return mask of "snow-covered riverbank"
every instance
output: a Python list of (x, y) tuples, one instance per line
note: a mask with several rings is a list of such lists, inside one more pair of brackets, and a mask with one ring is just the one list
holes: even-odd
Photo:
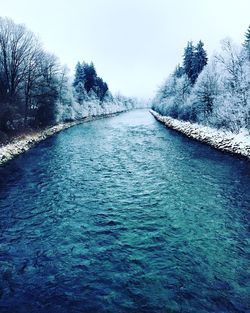
[(246, 157), (250, 160), (250, 136), (246, 134), (235, 134), (228, 132), (226, 132), (209, 127), (201, 125), (196, 123), (192, 123), (178, 120), (167, 116), (163, 116), (156, 112), (150, 109), (150, 112), (157, 120), (161, 122), (165, 125), (170, 128), (178, 131), (193, 139), (209, 144), (217, 149), (239, 155)]
[(45, 129), (25, 135), (20, 136), (16, 138), (10, 143), (0, 147), (0, 165), (5, 163), (10, 160), (22, 153), (28, 150), (36, 144), (44, 140), (50, 136), (63, 130), (78, 124), (91, 121), (98, 119), (114, 116), (123, 112), (114, 113), (92, 117), (87, 117), (83, 119), (75, 121), (57, 124), (57, 125), (49, 127)]

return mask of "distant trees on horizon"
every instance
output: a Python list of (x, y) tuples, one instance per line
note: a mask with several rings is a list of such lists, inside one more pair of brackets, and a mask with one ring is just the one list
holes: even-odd
[(153, 101), (153, 109), (164, 115), (168, 115), (175, 118), (187, 121), (196, 122), (218, 128), (232, 131), (237, 133), (243, 129), (250, 131), (250, 25), (245, 36), (245, 40), (242, 47), (235, 46), (230, 40), (226, 39), (222, 41), (222, 52), (216, 55), (208, 62), (207, 54), (201, 41), (195, 46), (189, 41), (184, 51), (182, 66), (178, 65), (173, 72), (167, 79), (159, 89)]

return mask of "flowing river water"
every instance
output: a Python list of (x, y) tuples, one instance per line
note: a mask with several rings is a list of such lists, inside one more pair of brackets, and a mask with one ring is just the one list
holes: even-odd
[(137, 110), (114, 117), (83, 124), (66, 130), (46, 140), (0, 169), (0, 313), (55, 313), (81, 312), (106, 313), (122, 313), (159, 312), (166, 313), (189, 312), (200, 313), (249, 312), (249, 243), (250, 163), (191, 140), (165, 127), (154, 119), (147, 110)]

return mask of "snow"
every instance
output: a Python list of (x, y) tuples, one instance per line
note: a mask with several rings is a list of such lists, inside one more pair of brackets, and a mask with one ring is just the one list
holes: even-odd
[(248, 132), (243, 130), (238, 135), (228, 131), (224, 131), (194, 123), (187, 122), (179, 120), (166, 116), (161, 115), (153, 110), (150, 110), (151, 114), (159, 121), (168, 127), (178, 131), (184, 134), (190, 138), (209, 144), (217, 149), (246, 157), (250, 160), (250, 136)]
[(32, 134), (24, 135), (15, 139), (14, 141), (6, 145), (0, 147), (0, 165), (1, 165), (12, 159), (22, 153), (28, 150), (36, 144), (54, 134), (68, 128), (73, 126), (84, 122), (88, 122), (93, 120), (112, 116), (121, 112), (113, 112), (102, 114), (99, 112), (100, 114), (96, 116), (90, 116), (83, 118), (85, 119), (78, 120), (71, 122), (66, 122), (60, 123), (54, 126), (50, 127), (38, 132), (33, 132)]

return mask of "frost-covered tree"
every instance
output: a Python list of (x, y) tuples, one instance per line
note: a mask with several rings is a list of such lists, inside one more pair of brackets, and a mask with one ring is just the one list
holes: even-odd
[(184, 68), (179, 65), (181, 64), (178, 64), (175, 69), (173, 75), (178, 78), (182, 77), (181, 76), (185, 74)]
[(244, 106), (246, 105), (248, 96), (249, 88), (248, 84), (246, 84), (248, 77), (247, 79), (248, 74), (245, 69), (245, 65), (247, 61), (245, 56), (241, 49), (233, 44), (230, 40), (226, 39), (222, 41), (222, 52), (216, 56), (217, 61), (221, 68), (221, 72), (225, 74), (225, 87), (228, 93), (233, 97), (237, 97), (239, 102)]
[(193, 119), (196, 121), (207, 123), (211, 117), (213, 113), (216, 99), (219, 93), (219, 76), (217, 71), (215, 62), (211, 62), (208, 66), (206, 66), (198, 78), (196, 83), (192, 91), (190, 102), (191, 103)]
[(224, 110), (219, 111), (223, 112), (225, 117), (225, 123), (233, 131), (238, 132), (240, 128), (249, 128), (249, 115), (250, 93), (250, 63), (245, 54), (240, 47), (235, 46), (230, 40), (226, 39), (222, 41), (222, 52), (216, 56), (216, 59), (218, 64), (220, 75), (223, 79), (222, 80), (221, 93), (223, 96), (220, 103), (224, 103)]
[(85, 89), (84, 84), (83, 82), (78, 82), (78, 83), (75, 87), (74, 94), (76, 101), (80, 104), (82, 104), (84, 100), (88, 100), (88, 95)]
[(187, 75), (183, 74), (180, 78), (177, 78), (174, 72), (164, 83), (158, 91), (154, 100), (153, 101), (153, 109), (154, 109), (164, 115), (169, 115), (177, 119), (182, 112), (182, 108), (187, 100), (189, 94), (191, 89), (191, 82)]
[(222, 42), (222, 47), (221, 52), (214, 57), (207, 63), (207, 57), (203, 47), (203, 43), (200, 41), (194, 50), (192, 43), (189, 42), (185, 50), (183, 67), (186, 73), (178, 76), (179, 70), (174, 71), (159, 89), (153, 101), (153, 109), (164, 115), (167, 115), (184, 120), (188, 120), (192, 122), (196, 122), (231, 131), (236, 133), (243, 129), (250, 131), (250, 61), (244, 48), (235, 46), (230, 40), (227, 39)]
[(75, 75), (73, 85), (75, 88), (79, 83), (83, 83), (84, 85), (84, 70), (83, 65), (79, 62), (77, 62), (77, 64), (75, 68)]
[(61, 69), (60, 65), (56, 57), (44, 51), (38, 38), (23, 25), (15, 24), (11, 19), (5, 18), (0, 18), (0, 130), (7, 132), (16, 131), (27, 128), (47, 125), (55, 122), (55, 109), (59, 94), (60, 82), (59, 78)]
[(93, 92), (95, 93), (95, 97), (97, 97), (102, 102), (108, 90), (108, 85), (97, 75), (95, 67), (92, 61), (90, 64), (83, 62), (82, 65), (79, 61), (76, 66), (75, 75), (73, 85), (75, 91), (74, 93), (76, 96), (77, 101), (80, 103), (92, 94), (91, 97), (93, 97)]
[(40, 126), (44, 126), (49, 125), (54, 123), (56, 119), (55, 114), (56, 106), (59, 96), (61, 67), (57, 58), (57, 57), (52, 54), (46, 53), (48, 52), (43, 52), (42, 56), (43, 56), (40, 60), (40, 65), (39, 69), (40, 73), (40, 77), (38, 81), (37, 91), (34, 96), (36, 103), (36, 109), (34, 113), (35, 123)]

